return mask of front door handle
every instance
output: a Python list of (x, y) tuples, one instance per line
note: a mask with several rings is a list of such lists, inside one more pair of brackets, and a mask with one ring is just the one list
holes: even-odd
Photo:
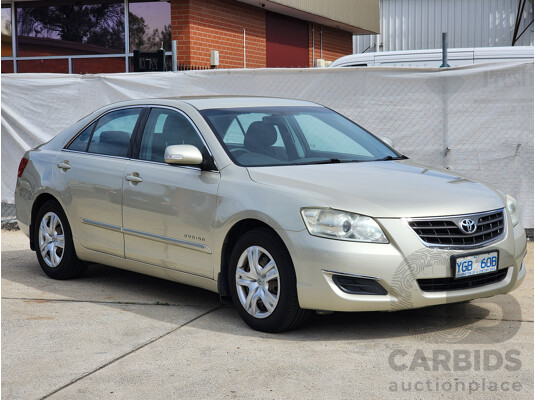
[(126, 175), (125, 179), (128, 181), (134, 182), (137, 183), (141, 182), (144, 180), (140, 177), (139, 177), (138, 173), (134, 172), (134, 173)]
[(59, 162), (57, 165), (58, 169), (59, 168), (65, 171), (71, 168), (71, 167), (68, 161), (66, 160), (62, 162)]

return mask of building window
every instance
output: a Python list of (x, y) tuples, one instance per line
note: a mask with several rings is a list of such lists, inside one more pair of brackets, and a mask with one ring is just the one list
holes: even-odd
[(1, 57), (13, 57), (12, 39), (11, 4), (2, 4), (1, 9)]
[(125, 41), (124, 2), (108, 1), (91, 2), (86, 0), (82, 3), (70, 4), (66, 1), (28, 2), (16, 3), (17, 37), (17, 57), (45, 56), (124, 53)]
[(129, 41), (130, 47), (129, 51), (140, 50), (143, 52), (154, 52), (163, 47), (165, 51), (171, 51), (171, 8), (170, 3), (158, 1), (129, 1)]

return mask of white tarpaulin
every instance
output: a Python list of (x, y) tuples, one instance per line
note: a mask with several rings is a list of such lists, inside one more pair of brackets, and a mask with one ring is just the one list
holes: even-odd
[(526, 228), (533, 228), (533, 109), (534, 105), (533, 62), (490, 64), (448, 69), (370, 68), (220, 70), (155, 73), (83, 75), (33, 74), (2, 75), (1, 129), (2, 133), (2, 201), (12, 203), (18, 163), (25, 150), (50, 139), (63, 129), (98, 107), (117, 101), (128, 99), (198, 95), (228, 94), (274, 96), (311, 100), (327, 106), (347, 116), (377, 135), (393, 138), (397, 149), (411, 158), (433, 165), (449, 168), (453, 171), (490, 183), (516, 197), (521, 207), (521, 220)]

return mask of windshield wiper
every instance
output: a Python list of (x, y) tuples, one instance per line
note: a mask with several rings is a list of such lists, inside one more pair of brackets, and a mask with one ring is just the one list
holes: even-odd
[(301, 165), (320, 164), (332, 164), (339, 163), (343, 162), (339, 159), (335, 158), (330, 158), (328, 159), (314, 160), (299, 162), (295, 162), (291, 164), (294, 165)]
[(408, 157), (403, 155), (402, 155), (398, 157), (394, 157), (389, 155), (383, 158), (374, 160), (371, 161), (382, 161), (399, 160), (403, 160), (408, 159)]

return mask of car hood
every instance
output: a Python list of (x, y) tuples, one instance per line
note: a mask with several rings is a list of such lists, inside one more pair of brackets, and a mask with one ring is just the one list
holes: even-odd
[(329, 207), (381, 218), (441, 216), (473, 213), (497, 209), (504, 207), (504, 202), (497, 191), (484, 184), (453, 174), (449, 171), (429, 167), (409, 161), (386, 161), (382, 162), (371, 162), (269, 167), (254, 167), (248, 168), (251, 179), (260, 184), (276, 187), (292, 193), (300, 198), (302, 207)]

